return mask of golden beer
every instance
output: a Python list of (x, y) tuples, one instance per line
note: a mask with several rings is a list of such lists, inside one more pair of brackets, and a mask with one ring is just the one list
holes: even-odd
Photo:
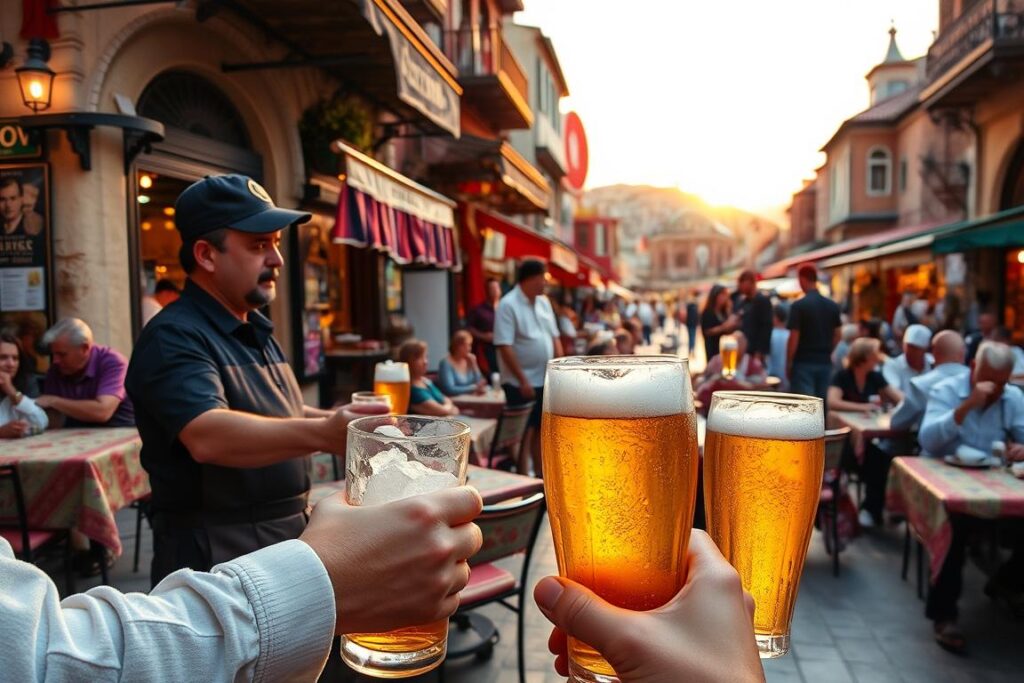
[[(392, 653), (427, 652), (436, 650), (442, 660), (445, 654), (448, 629), (448, 619), (446, 618), (428, 624), (403, 628), (384, 633), (366, 634), (347, 634), (346, 638), (357, 645), (376, 653)], [(428, 666), (421, 670), (412, 670), (402, 671), (405, 675), (409, 676), (428, 671), (435, 666)]]
[(738, 350), (739, 346), (738, 341), (735, 337), (729, 336), (722, 336), (720, 346), (720, 353), (722, 360), (722, 374), (724, 378), (731, 379), (736, 376), (738, 364)]
[(728, 561), (738, 570), (744, 587), (755, 600), (755, 635), (762, 658), (781, 656), (788, 651), (790, 625), (821, 487), (824, 453), (824, 428), (822, 400), (804, 396), (750, 392), (717, 392), (712, 399), (704, 455), (704, 490), (708, 532)]
[(409, 370), (407, 363), (395, 363), (389, 361), (375, 365), (374, 388), (374, 393), (387, 395), (391, 398), (391, 414), (404, 414), (408, 411), (411, 389)]
[[(692, 522), (698, 467), (696, 423), (685, 360), (656, 357), (600, 357), (559, 359), (548, 364), (542, 429), (542, 453), (549, 514), (560, 574), (587, 587), (614, 605), (641, 612), (663, 606), (684, 584), (687, 547)], [(580, 641), (569, 639), (570, 666), (577, 681), (617, 681), (614, 670), (595, 650)]]

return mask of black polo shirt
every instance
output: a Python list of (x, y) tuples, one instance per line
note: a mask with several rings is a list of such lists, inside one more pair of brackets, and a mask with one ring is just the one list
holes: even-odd
[(178, 437), (184, 426), (203, 413), (215, 409), (229, 409), (269, 417), (302, 417), (303, 403), (298, 383), (273, 335), (273, 324), (259, 312), (250, 312), (246, 323), (241, 321), (190, 279), (179, 299), (165, 308), (146, 325), (134, 349), (126, 377), (125, 386), (135, 406), (137, 424), (143, 443), (141, 461), (150, 478), (154, 510), (178, 513), (207, 513), (233, 510), (302, 495), (310, 489), (307, 458), (297, 458), (266, 467), (246, 469), (196, 463)]

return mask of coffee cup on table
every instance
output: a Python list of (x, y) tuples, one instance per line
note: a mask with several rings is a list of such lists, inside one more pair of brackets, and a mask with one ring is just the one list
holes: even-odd
[(961, 445), (956, 449), (955, 456), (962, 462), (968, 464), (977, 464), (987, 459), (988, 454), (981, 450), (965, 445)]

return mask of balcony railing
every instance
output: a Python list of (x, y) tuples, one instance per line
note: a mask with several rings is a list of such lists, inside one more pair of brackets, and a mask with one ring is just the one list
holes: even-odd
[(928, 80), (933, 81), (947, 72), (962, 59), (990, 39), (994, 44), (1003, 41), (1012, 42), (1024, 40), (1024, 0), (981, 0), (946, 27), (928, 50), (926, 72)]
[(497, 76), (503, 72), (524, 102), (529, 102), (527, 77), (521, 66), (501, 36), (500, 29), (492, 28), (470, 27), (446, 32), (446, 41), (449, 54), (462, 76)]

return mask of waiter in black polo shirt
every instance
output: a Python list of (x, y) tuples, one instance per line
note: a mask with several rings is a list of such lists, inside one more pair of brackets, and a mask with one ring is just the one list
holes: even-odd
[(274, 337), (272, 323), (257, 310), (275, 299), (275, 283), (283, 263), (279, 248), (282, 229), (310, 220), (311, 214), (276, 207), (265, 190), (252, 179), (239, 175), (208, 176), (187, 188), (176, 201), (175, 221), (183, 242), (179, 258), (189, 278), (179, 300), (166, 307), (147, 325), (136, 344), (126, 378), (126, 388), (136, 407), (136, 420), (143, 442), (141, 459), (151, 481), (154, 538), (153, 585), (179, 567), (206, 570), (219, 563), (300, 534), (305, 525), (309, 489), (308, 454), (317, 450), (334, 451), (344, 442), (349, 415), (304, 406), (295, 376)]

